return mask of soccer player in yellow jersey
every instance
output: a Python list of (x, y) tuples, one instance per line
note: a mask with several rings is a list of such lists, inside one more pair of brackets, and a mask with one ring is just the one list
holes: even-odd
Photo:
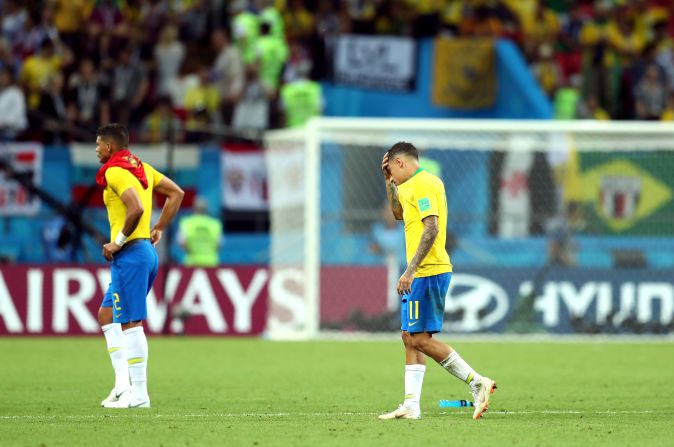
[[(106, 341), (115, 374), (115, 386), (108, 397), (100, 403), (107, 408), (150, 408), (150, 400), (147, 390), (147, 372), (148, 346), (142, 324), (147, 316), (146, 299), (157, 273), (158, 257), (154, 247), (162, 237), (162, 231), (173, 221), (185, 194), (175, 183), (148, 164), (142, 162), (128, 150), (128, 131), (123, 125), (112, 123), (98, 129), (96, 143), (96, 153), (102, 165), (96, 176), (97, 183), (105, 188), (103, 196), (110, 224), (110, 241), (103, 246), (103, 255), (111, 264), (111, 281), (100, 308), (98, 316)], [(160, 216), (154, 226), (150, 227), (153, 191), (167, 197)]]
[(397, 283), (398, 293), (402, 295), (401, 312), (402, 339), (405, 347), (405, 391), (404, 402), (394, 411), (380, 415), (378, 419), (420, 419), (420, 399), (425, 369), (425, 356), (430, 357), (450, 373), (469, 385), (474, 401), (474, 419), (479, 419), (487, 409), (491, 394), (497, 386), (494, 381), (477, 373), (467, 364), (453, 348), (433, 338), (433, 334), (440, 332), (442, 328), (446, 296), (451, 278), (452, 266), (445, 248), (447, 217), (447, 204), (444, 186), (441, 180), (420, 168), (418, 151), (411, 143), (398, 142), (383, 156), (382, 165), (391, 209), (396, 219), (404, 221), (407, 267)]

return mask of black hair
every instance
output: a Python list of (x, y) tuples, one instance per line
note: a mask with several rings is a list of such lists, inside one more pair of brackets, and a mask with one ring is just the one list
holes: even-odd
[(417, 160), (419, 159), (418, 149), (412, 144), (408, 142), (402, 142), (395, 143), (388, 151), (389, 160), (392, 160), (393, 158), (402, 154), (410, 156)]
[(124, 149), (128, 148), (129, 140), (129, 133), (127, 129), (124, 125), (117, 123), (111, 123), (101, 126), (97, 131), (97, 136), (104, 140), (109, 142), (113, 142), (118, 148), (122, 148)]

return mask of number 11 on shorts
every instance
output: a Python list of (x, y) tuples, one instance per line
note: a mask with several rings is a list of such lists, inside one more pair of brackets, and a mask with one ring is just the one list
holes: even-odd
[(409, 304), (408, 308), (409, 314), (409, 319), (411, 320), (420, 318), (419, 317), (419, 302), (418, 300), (416, 301), (410, 301)]

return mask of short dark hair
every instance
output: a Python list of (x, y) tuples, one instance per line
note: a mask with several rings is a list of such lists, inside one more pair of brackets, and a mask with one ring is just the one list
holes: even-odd
[(407, 155), (412, 157), (417, 160), (419, 159), (418, 149), (412, 144), (408, 142), (401, 141), (393, 145), (388, 151), (389, 160), (397, 156), (402, 155)]
[(117, 123), (112, 123), (100, 126), (97, 132), (97, 136), (109, 142), (113, 142), (118, 148), (128, 148), (129, 140), (129, 133), (127, 129), (124, 125)]

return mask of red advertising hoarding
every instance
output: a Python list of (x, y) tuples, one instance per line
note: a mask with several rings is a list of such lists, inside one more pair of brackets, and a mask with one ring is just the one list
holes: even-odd
[[(145, 328), (149, 333), (239, 335), (254, 335), (262, 333), (266, 327), (268, 270), (262, 267), (248, 267), (201, 269), (175, 267), (160, 271), (148, 299), (148, 317)], [(101, 333), (97, 318), (97, 311), (110, 280), (110, 270), (101, 266), (3, 266), (0, 272), (0, 335), (76, 335)], [(167, 321), (168, 315), (172, 315), (171, 321)], [(167, 311), (170, 305), (172, 313)]]
[[(156, 281), (147, 299), (148, 317), (145, 323), (146, 331), (153, 334), (226, 335), (259, 335), (266, 331), (292, 332), (303, 328), (312, 316), (303, 293), (303, 270), (289, 267), (271, 270), (265, 266), (222, 266), (208, 269), (178, 267), (160, 268)], [(97, 312), (110, 280), (110, 271), (106, 266), (78, 265), (67, 266), (17, 265), (0, 268), (0, 335), (83, 335), (100, 333)], [(321, 269), (321, 290), (320, 315), (321, 323), (342, 324), (353, 312), (368, 316), (380, 314), (386, 310), (386, 268), (379, 266), (331, 266)]]

